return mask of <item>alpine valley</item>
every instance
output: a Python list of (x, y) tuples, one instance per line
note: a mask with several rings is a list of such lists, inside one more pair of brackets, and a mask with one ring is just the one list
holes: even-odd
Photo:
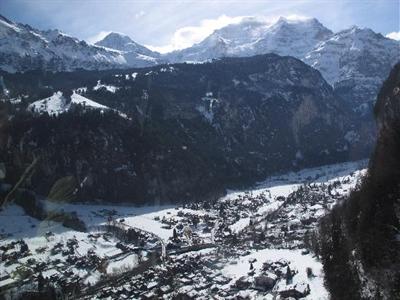
[(124, 34), (112, 32), (96, 43), (90, 44), (56, 30), (40, 30), (0, 17), (0, 299), (334, 299), (399, 299), (400, 208), (399, 199), (400, 42), (386, 37), (367, 28), (353, 27), (334, 33), (314, 18), (279, 18), (275, 23), (254, 17), (243, 17), (241, 21), (221, 28), (191, 47), (163, 54), (150, 50)]
[(206, 199), (222, 194), (226, 187), (251, 183), (268, 175), (297, 168), (367, 157), (374, 143), (375, 129), (371, 111), (378, 88), (399, 56), (399, 43), (367, 29), (352, 28), (334, 34), (315, 19), (294, 20), (283, 18), (272, 24), (253, 18), (245, 18), (240, 22), (217, 30), (202, 42), (186, 49), (162, 55), (134, 42), (126, 35), (111, 33), (93, 46), (57, 31), (39, 31), (27, 25), (17, 24), (1, 16), (0, 21), (0, 66), (4, 71), (0, 81), (3, 103), (13, 116), (8, 133), (12, 136), (6, 144), (7, 160), (13, 160), (14, 180), (36, 153), (42, 157), (43, 163), (32, 179), (38, 193), (48, 190), (54, 178), (72, 174), (81, 182), (85, 182), (79, 192), (80, 198), (114, 201), (133, 201), (142, 203), (156, 198), (165, 201), (186, 201), (192, 199)]

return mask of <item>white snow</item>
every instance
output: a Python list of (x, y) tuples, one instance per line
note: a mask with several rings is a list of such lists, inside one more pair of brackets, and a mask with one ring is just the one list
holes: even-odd
[(171, 206), (166, 205), (164, 206), (147, 206), (143, 207), (125, 206), (92, 205), (74, 204), (68, 204), (60, 206), (54, 203), (46, 202), (49, 209), (62, 209), (67, 212), (71, 212), (73, 211), (77, 212), (79, 218), (85, 222), (90, 227), (101, 225), (105, 225), (107, 222), (107, 217), (96, 213), (104, 210), (111, 211), (115, 211), (117, 217), (125, 220), (124, 223), (128, 226), (134, 227), (145, 230), (152, 233), (165, 240), (172, 236), (172, 229), (166, 229), (162, 228), (163, 224), (160, 222), (153, 219), (158, 216), (161, 220), (163, 216), (170, 215), (177, 215), (177, 210)]
[(84, 97), (74, 92), (72, 96), (71, 97), (71, 103), (82, 105), (86, 107), (88, 107), (104, 110), (106, 110), (110, 108), (106, 106), (98, 103), (94, 101)]
[(81, 105), (87, 108), (90, 108), (104, 110), (110, 109), (108, 107), (98, 103), (94, 101), (84, 97), (78, 94), (74, 91), (71, 96), (71, 100), (68, 104), (67, 101), (63, 95), (59, 90), (58, 92), (54, 93), (51, 97), (36, 101), (29, 105), (27, 109), (39, 113), (43, 113), (47, 112), (50, 115), (57, 115), (63, 113), (67, 111), (71, 108), (71, 104)]
[(7, 22), (4, 20), (0, 19), (0, 26), (4, 26), (17, 32), (20, 32), (20, 28), (18, 28), (18, 26), (12, 23)]
[(125, 271), (130, 269), (134, 267), (138, 264), (138, 259), (136, 254), (131, 254), (119, 260), (115, 260), (110, 262), (107, 267), (107, 273), (110, 274), (117, 273), (124, 270), (125, 268)]
[(104, 88), (108, 91), (112, 93), (114, 93), (120, 88), (112, 85), (109, 85), (101, 84), (101, 82), (99, 79), (97, 82), (97, 85), (93, 87), (93, 90), (98, 90), (102, 88)]
[[(287, 289), (291, 286), (305, 284), (309, 284), (311, 289), (311, 293), (303, 299), (322, 300), (330, 299), (328, 292), (324, 286), (322, 264), (310, 255), (302, 255), (300, 250), (274, 249), (262, 249), (264, 250), (254, 251), (248, 255), (239, 257), (235, 262), (229, 261), (221, 271), (224, 275), (233, 279), (237, 279), (243, 276), (246, 276), (249, 271), (249, 262), (254, 260), (253, 265), (256, 273), (260, 271), (264, 262), (275, 262), (281, 260), (289, 262), (291, 270), (297, 270), (298, 272), (293, 278), (293, 282), (289, 287), (284, 280), (279, 280), (273, 290), (274, 291), (278, 291)], [(307, 267), (311, 268), (315, 277), (311, 278), (311, 279), (307, 277), (306, 269)]]
[(64, 97), (63, 97), (61, 92), (55, 92), (51, 97), (40, 100), (34, 102), (28, 106), (28, 109), (32, 110), (38, 113), (41, 113), (46, 112), (51, 115), (57, 115), (62, 112), (66, 111), (66, 109), (67, 105)]
[(113, 109), (94, 101), (87, 98), (77, 93), (85, 90), (87, 88), (80, 88), (75, 91), (74, 90), (71, 96), (71, 100), (68, 104), (67, 101), (60, 91), (54, 93), (51, 97), (36, 101), (32, 103), (28, 106), (27, 110), (35, 112), (40, 114), (45, 113), (56, 116), (60, 114), (64, 113), (70, 110), (73, 105), (80, 105), (86, 108), (99, 110), (103, 112), (107, 110), (112, 110), (118, 113), (121, 117), (126, 119), (130, 119), (126, 114), (120, 111)]
[(170, 73), (176, 70), (175, 69), (175, 68), (171, 66), (167, 66), (169, 67), (162, 67), (160, 70), (161, 73), (166, 72), (170, 72)]

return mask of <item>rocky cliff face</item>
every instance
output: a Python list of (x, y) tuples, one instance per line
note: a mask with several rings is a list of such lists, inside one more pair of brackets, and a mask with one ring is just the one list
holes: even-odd
[[(335, 94), (319, 73), (297, 59), (272, 55), (263, 55), (249, 58), (231, 58), (200, 65), (180, 64), (133, 70), (117, 71), (64, 73), (51, 74), (38, 72), (22, 74), (4, 74), (4, 86), (9, 94), (3, 98), (15, 115), (8, 144), (3, 150), (4, 159), (12, 165), (19, 163), (16, 173), (35, 154), (44, 156), (36, 182), (39, 191), (44, 194), (56, 177), (74, 175), (82, 183), (81, 196), (89, 199), (142, 202), (152, 199), (163, 201), (189, 201), (214, 197), (221, 194), (225, 187), (251, 183), (270, 174), (302, 167), (362, 157), (367, 149), (355, 153), (357, 142), (345, 139), (351, 129), (352, 111)], [(107, 113), (99, 110), (73, 111), (62, 113), (56, 118), (24, 112), (30, 103), (67, 89), (73, 89), (85, 98), (110, 108)]]
[(400, 121), (400, 64), (397, 64), (392, 71), (388, 80), (384, 84), (378, 96), (378, 100), (375, 106), (375, 113), (378, 127), (381, 134), (388, 132), (395, 134), (398, 127), (397, 125)]
[[(352, 192), (348, 200), (336, 207), (328, 217), (321, 223), (321, 236), (322, 254), (327, 282), (333, 298), (342, 299), (400, 299), (400, 230), (400, 204), (399, 200), (400, 192), (400, 130), (400, 65), (397, 64), (381, 88), (375, 108), (376, 118), (379, 130), (378, 138), (375, 151), (371, 158), (367, 174), (359, 188)], [(343, 290), (343, 285), (347, 285), (349, 289)]]

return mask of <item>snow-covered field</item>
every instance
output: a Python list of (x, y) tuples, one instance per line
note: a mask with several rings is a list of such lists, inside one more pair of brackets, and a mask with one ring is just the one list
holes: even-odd
[(74, 92), (71, 96), (71, 100), (68, 104), (66, 99), (63, 95), (59, 90), (50, 97), (40, 100), (34, 102), (28, 106), (28, 110), (31, 110), (38, 113), (42, 113), (46, 112), (50, 115), (57, 115), (63, 113), (67, 111), (71, 108), (71, 104), (81, 105), (88, 108), (104, 110), (108, 110), (108, 107), (98, 103), (94, 101), (84, 97)]
[[(85, 223), (88, 232), (81, 232), (70, 229), (52, 221), (41, 221), (26, 215), (21, 207), (12, 204), (0, 213), (0, 245), (3, 256), (0, 266), (0, 286), (4, 286), (20, 279), (21, 267), (33, 269), (32, 279), (40, 272), (46, 277), (59, 280), (67, 276), (81, 279), (84, 284), (93, 284), (110, 276), (128, 271), (146, 261), (146, 255), (164, 244), (172, 243), (177, 247), (190, 247), (196, 244), (211, 243), (223, 250), (235, 235), (239, 241), (237, 254), (234, 249), (222, 259), (217, 255), (216, 270), (211, 270), (209, 274), (222, 273), (229, 281), (219, 285), (220, 293), (231, 293), (236, 280), (249, 274), (249, 261), (253, 261), (254, 273), (249, 277), (270, 275), (276, 282), (270, 293), (263, 293), (251, 287), (237, 291), (243, 297), (246, 293), (255, 299), (268, 299), (291, 288), (295, 290), (310, 290), (305, 299), (328, 299), (328, 294), (323, 285), (323, 275), (321, 263), (311, 254), (302, 252), (301, 235), (314, 226), (315, 222), (307, 223), (303, 221), (318, 219), (326, 213), (336, 200), (351, 191), (365, 171), (366, 161), (359, 161), (309, 169), (271, 177), (248, 190), (230, 191), (213, 206), (209, 207), (198, 204), (183, 206), (170, 205), (138, 207), (128, 206), (72, 204), (57, 204), (41, 200), (47, 211), (60, 211), (74, 214)], [(311, 191), (316, 190), (329, 198), (327, 203), (287, 202), (292, 192), (308, 186)], [(262, 269), (267, 262), (276, 263), (283, 260), (294, 271), (293, 282), (289, 284), (280, 277)], [(142, 242), (128, 243), (104, 228), (111, 224), (125, 230), (133, 229), (142, 234)], [(266, 232), (266, 240), (255, 249), (251, 234), (262, 230)], [(193, 251), (185, 254), (193, 257), (202, 254), (202, 260), (206, 260), (219, 251), (211, 250)], [(273, 212), (278, 216), (264, 225), (263, 221)], [(21, 239), (30, 250), (21, 255)], [(298, 229), (290, 230), (283, 235), (282, 226), (294, 227)], [(313, 276), (307, 276), (306, 271), (308, 267), (312, 269)], [(180, 242), (173, 241), (174, 230)], [(326, 189), (328, 185), (332, 186), (327, 196)], [(181, 254), (175, 259), (183, 259)], [(182, 281), (183, 288), (188, 284)], [(99, 268), (105, 263), (104, 268)]]
[[(263, 181), (258, 183), (253, 189), (246, 191), (238, 191), (230, 190), (222, 200), (234, 199), (241, 195), (251, 192), (253, 196), (255, 196), (266, 192), (270, 193), (270, 197), (275, 198), (281, 196), (287, 197), (292, 192), (301, 185), (305, 183), (323, 183), (330, 182), (350, 176), (350, 177), (357, 177), (365, 172), (367, 161), (363, 160), (364, 161), (349, 162), (306, 169), (296, 172), (292, 172), (276, 176), (270, 177)], [(349, 186), (343, 188), (348, 189), (354, 185), (353, 180)], [(355, 172), (354, 176), (349, 175)]]
[(98, 90), (103, 88), (112, 93), (115, 93), (119, 88), (115, 86), (111, 85), (108, 85), (102, 84), (100, 80), (98, 80), (97, 83), (97, 85), (93, 87), (93, 90)]
[[(94, 101), (83, 96), (78, 94), (87, 90), (86, 86), (75, 90), (74, 90), (71, 96), (69, 101), (63, 96), (62, 92), (58, 91), (51, 96), (47, 98), (36, 101), (30, 104), (27, 109), (34, 112), (41, 114), (46, 113), (50, 115), (56, 116), (63, 113), (68, 112), (74, 105), (78, 105), (83, 107), (87, 109), (94, 109), (103, 112), (111, 110), (117, 112), (122, 118), (127, 118), (126, 114)], [(115, 94), (117, 88), (113, 86), (101, 85), (99, 80), (98, 85), (93, 88), (96, 90), (100, 88), (105, 88), (109, 91)]]

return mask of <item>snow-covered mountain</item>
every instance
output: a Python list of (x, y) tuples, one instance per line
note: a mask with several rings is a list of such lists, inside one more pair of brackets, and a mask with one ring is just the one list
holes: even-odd
[(371, 107), (376, 99), (377, 91), (393, 66), (400, 60), (400, 42), (384, 37), (384, 36), (369, 29), (363, 29), (353, 26), (352, 28), (338, 32), (325, 41), (319, 42), (302, 60), (313, 67), (319, 70), (324, 77), (338, 92), (358, 106), (356, 109), (363, 113), (367, 106)]
[(173, 52), (166, 55), (170, 60), (175, 62), (190, 61), (200, 61), (227, 56), (249, 56), (268, 53), (275, 53), (281, 55), (287, 55), (302, 58), (307, 53), (312, 50), (317, 43), (330, 37), (333, 33), (325, 27), (316, 19), (294, 19), (281, 17), (277, 22), (273, 23), (253, 17), (247, 17), (237, 24), (232, 24), (215, 31), (211, 35), (201, 42), (189, 48)]
[(355, 27), (335, 33), (326, 28), (316, 19), (299, 18), (295, 19), (281, 17), (277, 22), (272, 23), (256, 18), (245, 18), (240, 23), (232, 24), (217, 30), (203, 41), (188, 48), (170, 53), (165, 55), (170, 61), (179, 62), (187, 61), (200, 62), (227, 56), (250, 56), (258, 54), (273, 53), (280, 55), (296, 57), (320, 71), (324, 77), (335, 89), (342, 96), (354, 104), (354, 110), (364, 114), (370, 110), (376, 98), (378, 89), (395, 63), (400, 60), (400, 42), (385, 37), (368, 29), (362, 29)]
[(230, 56), (243, 57), (269, 53), (275, 53), (279, 55), (296, 57), (320, 71), (324, 77), (334, 88), (337, 93), (348, 100), (361, 115), (369, 111), (376, 97), (377, 91), (393, 65), (400, 60), (400, 42), (389, 39), (368, 29), (362, 29), (355, 27), (335, 33), (325, 27), (316, 18), (280, 18), (275, 22), (248, 16), (238, 23), (228, 25), (215, 31), (201, 42), (185, 49), (161, 55), (135, 42), (129, 37), (123, 34), (112, 32), (94, 45), (89, 45), (85, 42), (64, 34), (57, 30), (39, 31), (27, 25), (16, 24), (0, 16), (0, 69), (10, 72), (23, 71), (34, 69), (45, 69), (54, 71), (71, 70), (80, 68), (94, 70), (114, 68), (145, 67), (168, 62), (203, 62), (212, 59)]
[(15, 23), (0, 15), (0, 69), (11, 72), (25, 71), (35, 69), (44, 69), (54, 71), (68, 71), (81, 68), (92, 70), (96, 70), (137, 66), (147, 66), (156, 64), (156, 60), (140, 53), (137, 54), (133, 51), (128, 52), (120, 51), (88, 44), (84, 41), (78, 39), (67, 35), (57, 30), (41, 31), (33, 28), (28, 25), (19, 24)]
[(126, 52), (134, 52), (138, 54), (155, 57), (159, 57), (160, 54), (149, 49), (133, 41), (129, 36), (120, 33), (112, 32), (105, 37), (101, 40), (95, 43), (95, 45)]
[(95, 45), (107, 48), (115, 51), (116, 50), (120, 51), (126, 60), (128, 65), (131, 66), (142, 67), (149, 66), (163, 62), (159, 60), (160, 54), (149, 49), (133, 41), (129, 36), (120, 33), (110, 32), (106, 37), (99, 41), (95, 43)]

